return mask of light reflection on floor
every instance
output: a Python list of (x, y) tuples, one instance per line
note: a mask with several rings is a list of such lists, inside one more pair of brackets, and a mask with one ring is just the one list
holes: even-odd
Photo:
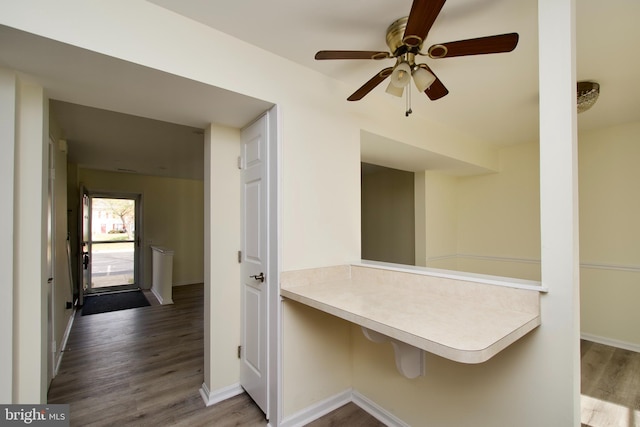
[(584, 395), (581, 395), (581, 422), (583, 427), (640, 427), (640, 411), (625, 406)]

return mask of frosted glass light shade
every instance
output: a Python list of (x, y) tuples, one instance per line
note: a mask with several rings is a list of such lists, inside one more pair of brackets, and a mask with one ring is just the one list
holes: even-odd
[(402, 62), (396, 66), (391, 75), (391, 83), (396, 87), (401, 88), (407, 85), (411, 78), (411, 68), (406, 62)]
[(386, 90), (387, 93), (397, 97), (402, 97), (404, 89), (404, 87), (398, 87), (393, 84), (393, 81), (391, 81), (388, 86)]
[(600, 85), (595, 82), (586, 81), (577, 82), (577, 112), (580, 113), (586, 111), (592, 107), (598, 99), (600, 90)]
[(428, 88), (430, 87), (432, 83), (436, 80), (436, 77), (430, 72), (426, 69), (421, 67), (417, 67), (413, 72), (413, 76), (414, 82), (416, 86), (420, 92), (424, 92)]

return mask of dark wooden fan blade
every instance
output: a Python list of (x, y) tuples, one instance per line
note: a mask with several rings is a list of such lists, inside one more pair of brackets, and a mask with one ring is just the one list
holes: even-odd
[(348, 101), (356, 101), (360, 100), (376, 87), (390, 75), (393, 71), (393, 67), (388, 67), (379, 72), (350, 96), (348, 97)]
[(449, 91), (437, 77), (436, 80), (432, 83), (430, 87), (423, 92), (433, 101), (437, 100), (447, 95)]
[(414, 0), (412, 6), (408, 19), (403, 39), (404, 43), (410, 46), (418, 46), (422, 44), (445, 3), (447, 0)]
[(449, 92), (448, 90), (440, 80), (426, 64), (420, 64), (433, 74), (436, 79), (424, 92), (429, 98), (433, 101), (437, 100), (447, 95)]
[(337, 50), (324, 50), (316, 53), (315, 58), (317, 60), (351, 59), (385, 59), (390, 57), (390, 54), (388, 52), (380, 51), (359, 51)]
[(516, 33), (505, 34), (478, 38), (433, 45), (428, 50), (430, 58), (443, 58), (472, 55), (487, 54), (509, 52), (516, 48), (520, 36)]

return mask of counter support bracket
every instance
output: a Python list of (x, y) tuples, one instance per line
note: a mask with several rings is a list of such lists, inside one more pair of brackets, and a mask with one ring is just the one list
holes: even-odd
[(365, 337), (371, 341), (378, 343), (391, 342), (394, 349), (396, 367), (401, 374), (407, 378), (412, 379), (425, 375), (425, 363), (424, 350), (418, 348), (362, 326), (362, 330)]

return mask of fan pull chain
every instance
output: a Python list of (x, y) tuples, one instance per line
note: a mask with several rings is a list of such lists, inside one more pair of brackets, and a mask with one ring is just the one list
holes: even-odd
[(409, 85), (407, 85), (406, 98), (406, 109), (405, 116), (407, 117), (412, 113), (411, 104), (411, 86)]

